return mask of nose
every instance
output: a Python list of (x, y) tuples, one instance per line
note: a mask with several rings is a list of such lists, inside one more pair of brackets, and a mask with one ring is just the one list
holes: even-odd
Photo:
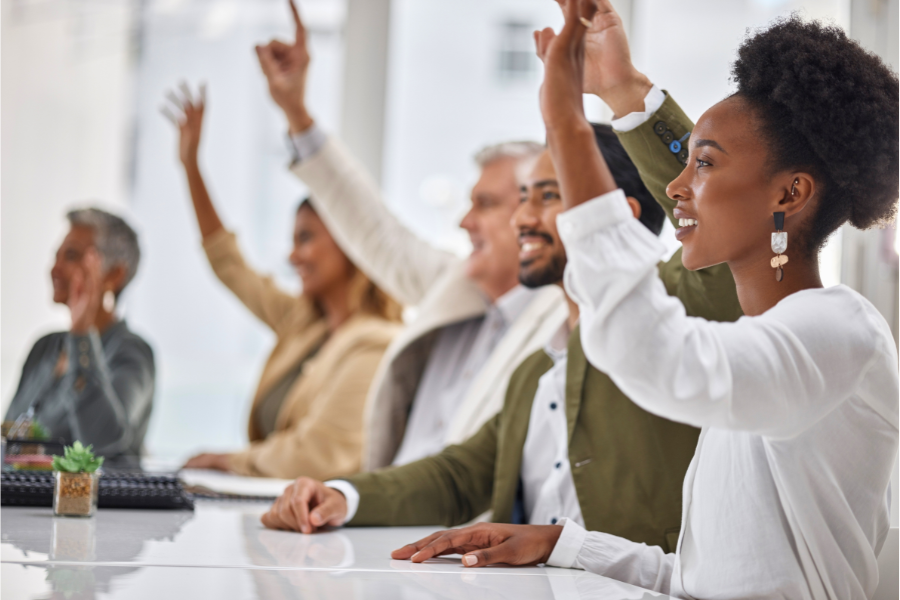
[(460, 222), (459, 227), (471, 233), (476, 229), (476, 220), (474, 216), (474, 205), (464, 216)]
[(519, 204), (514, 211), (511, 220), (512, 228), (518, 231), (525, 229), (535, 229), (540, 223), (540, 218), (538, 212), (531, 202), (526, 201)]
[(670, 182), (666, 188), (666, 193), (669, 198), (675, 200), (686, 200), (692, 198), (692, 192), (689, 185), (689, 181), (688, 168), (686, 167), (677, 178)]

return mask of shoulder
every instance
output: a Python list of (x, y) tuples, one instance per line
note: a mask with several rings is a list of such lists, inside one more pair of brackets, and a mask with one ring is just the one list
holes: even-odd
[(45, 354), (60, 346), (67, 333), (64, 330), (59, 332), (53, 332), (42, 336), (34, 343), (26, 359), (25, 370), (32, 364), (41, 360)]
[(154, 354), (151, 346), (142, 336), (130, 329), (123, 320), (109, 341), (115, 346), (111, 350), (117, 354), (122, 353), (140, 357), (147, 360), (152, 364), (154, 360)]

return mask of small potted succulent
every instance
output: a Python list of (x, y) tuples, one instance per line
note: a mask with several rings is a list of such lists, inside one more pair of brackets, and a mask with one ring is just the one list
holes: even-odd
[(54, 516), (68, 516), (89, 517), (93, 515), (96, 509), (99, 493), (99, 468), (103, 462), (103, 457), (95, 457), (91, 445), (83, 446), (80, 441), (75, 441), (73, 445), (64, 448), (64, 456), (53, 456), (54, 479), (55, 483), (53, 501)]

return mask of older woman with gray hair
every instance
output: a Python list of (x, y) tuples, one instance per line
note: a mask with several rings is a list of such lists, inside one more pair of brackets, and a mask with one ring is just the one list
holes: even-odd
[(116, 316), (116, 303), (123, 290), (134, 277), (140, 260), (140, 251), (135, 231), (121, 218), (96, 208), (68, 212), (70, 229), (58, 250), (51, 272), (54, 302), (67, 305), (71, 314), (70, 330), (48, 334), (36, 342), (25, 363), (18, 388), (5, 417), (18, 432), (36, 421), (56, 440), (92, 444), (98, 454), (111, 458), (135, 457), (139, 455), (150, 417), (154, 392), (155, 368), (153, 353), (149, 345)]

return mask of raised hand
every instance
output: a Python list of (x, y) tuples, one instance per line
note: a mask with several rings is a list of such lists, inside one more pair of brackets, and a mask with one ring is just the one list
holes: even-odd
[(548, 28), (535, 33), (537, 53), (544, 64), (544, 79), (540, 93), (541, 112), (546, 126), (549, 150), (558, 175), (563, 205), (567, 209), (616, 189), (616, 184), (595, 142), (593, 129), (585, 117), (583, 106), (583, 83), (585, 59), (585, 40), (588, 28), (593, 26), (593, 19), (598, 9), (596, 0), (558, 0), (565, 16), (565, 23), (559, 34)]
[(71, 332), (78, 334), (86, 334), (94, 324), (102, 302), (103, 291), (102, 274), (102, 261), (99, 254), (95, 248), (91, 247), (86, 250), (79, 266), (73, 272), (70, 280), (67, 304), (71, 317)]
[(284, 112), (289, 122), (291, 133), (300, 133), (313, 124), (305, 106), (305, 87), (310, 58), (306, 45), (306, 31), (293, 0), (288, 0), (296, 29), (294, 44), (273, 40), (263, 46), (256, 46), (256, 50), (262, 70), (267, 79), (271, 97)]
[(310, 478), (300, 477), (286, 489), (269, 510), (261, 518), (263, 525), (269, 528), (298, 531), (304, 533), (313, 533), (328, 526), (338, 526), (342, 524), (347, 514), (347, 506), (346, 499), (342, 493)]
[(166, 94), (169, 104), (162, 107), (161, 112), (178, 127), (180, 135), (179, 144), (179, 157), (184, 166), (196, 166), (206, 100), (206, 92), (205, 85), (201, 84), (196, 98), (193, 97), (188, 86), (183, 81), (179, 86), (181, 92), (180, 96), (171, 90)]
[(468, 567), (479, 567), (494, 564), (523, 565), (533, 565), (547, 562), (562, 531), (562, 526), (543, 526), (496, 524), (481, 523), (473, 526), (438, 532), (392, 552), (392, 558), (400, 560), (408, 559), (417, 564), (434, 557), (450, 554), (463, 554), (462, 563)]
[(644, 110), (643, 99), (652, 86), (651, 81), (634, 67), (632, 62), (626, 33), (621, 19), (612, 6), (610, 0), (596, 0), (596, 10), (585, 38), (585, 59), (583, 84), (584, 92), (597, 95), (606, 102), (618, 117)]
[(565, 24), (558, 35), (550, 27), (534, 33), (537, 52), (545, 67), (544, 80), (540, 92), (540, 102), (542, 114), (549, 131), (550, 127), (578, 128), (587, 124), (583, 108), (583, 77), (585, 57), (584, 41), (587, 33), (586, 22), (589, 26), (597, 8), (594, 0), (558, 0), (565, 17)]

